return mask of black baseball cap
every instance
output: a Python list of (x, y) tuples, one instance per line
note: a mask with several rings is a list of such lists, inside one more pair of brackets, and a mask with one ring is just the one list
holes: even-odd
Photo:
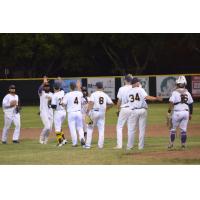
[(132, 79), (132, 84), (135, 84), (141, 81), (136, 77)]
[(83, 86), (81, 89), (83, 92), (86, 91), (87, 91), (87, 87)]
[(54, 88), (57, 90), (59, 90), (61, 88), (61, 84), (59, 82), (55, 82), (54, 84)]
[(133, 78), (132, 79), (132, 75), (130, 74), (129, 74), (125, 76), (125, 80), (129, 83), (131, 83)]
[(96, 85), (97, 88), (99, 89), (103, 89), (103, 82), (97, 82)]
[(15, 85), (11, 85), (10, 84), (9, 89), (16, 89), (16, 86)]

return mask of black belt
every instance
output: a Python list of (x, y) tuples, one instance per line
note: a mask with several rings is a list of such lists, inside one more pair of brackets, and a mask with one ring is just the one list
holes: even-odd
[(185, 111), (190, 111), (187, 109), (183, 110), (174, 110), (174, 112), (178, 112)]
[(148, 109), (144, 107), (141, 108), (134, 108), (131, 110), (140, 109)]
[(99, 111), (99, 109), (93, 109), (93, 111)]

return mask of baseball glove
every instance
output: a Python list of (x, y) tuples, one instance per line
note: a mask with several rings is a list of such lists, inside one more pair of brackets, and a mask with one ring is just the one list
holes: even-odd
[(167, 119), (166, 117), (167, 121), (166, 123), (170, 130), (172, 127), (172, 115), (169, 113), (167, 113)]
[(89, 125), (92, 125), (93, 123), (93, 122), (90, 116), (87, 115), (85, 118), (85, 123)]

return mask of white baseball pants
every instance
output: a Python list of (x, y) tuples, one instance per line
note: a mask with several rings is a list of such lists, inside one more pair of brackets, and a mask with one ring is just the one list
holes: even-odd
[(187, 111), (174, 111), (172, 117), (172, 127), (171, 131), (176, 131), (177, 127), (179, 126), (182, 132), (187, 132), (187, 128), (189, 119), (189, 112)]
[(143, 108), (141, 109), (137, 109), (133, 110), (129, 121), (128, 122), (129, 131), (128, 132), (128, 139), (127, 148), (133, 148), (134, 144), (135, 134), (137, 130), (138, 127), (139, 129), (139, 140), (138, 147), (139, 149), (143, 149), (144, 147), (144, 142), (146, 126), (147, 116), (147, 110)]
[(104, 138), (105, 122), (105, 112), (97, 111), (92, 111), (91, 114), (91, 119), (93, 120), (93, 124), (92, 125), (88, 125), (87, 134), (86, 146), (89, 146), (90, 147), (92, 142), (92, 138), (94, 127), (97, 126), (99, 134), (98, 142), (98, 146), (99, 148), (103, 148), (104, 144)]
[(83, 125), (83, 121), (82, 121), (83, 119), (81, 111), (77, 111), (75, 112), (69, 112), (68, 115), (68, 123), (69, 127), (72, 140), (72, 143), (73, 145), (77, 145), (78, 141), (77, 136), (77, 130), (79, 135), (79, 140), (84, 139)]
[(2, 142), (7, 142), (7, 140), (8, 132), (12, 123), (13, 122), (15, 126), (15, 129), (13, 135), (13, 140), (19, 140), (20, 134), (21, 121), (20, 120), (20, 116), (19, 112), (18, 114), (9, 115), (5, 113), (4, 116), (4, 126), (2, 134)]
[(61, 132), (62, 130), (62, 125), (64, 121), (66, 118), (66, 111), (55, 111), (54, 114), (54, 124), (55, 132)]
[[(126, 122), (127, 122), (127, 127), (132, 124), (128, 122), (130, 119), (131, 114), (132, 112), (129, 107), (127, 108), (121, 108), (118, 119), (117, 124), (117, 128), (116, 126), (117, 132), (117, 146), (118, 148), (122, 148), (123, 144), (123, 128)], [(130, 129), (131, 128), (128, 128), (128, 132)], [(130, 133), (129, 134), (130, 136)]]
[(48, 114), (46, 113), (41, 113), (40, 115), (42, 122), (44, 126), (44, 127), (40, 135), (40, 142), (46, 142), (48, 141), (48, 137), (51, 131), (52, 131), (53, 123), (53, 116), (48, 116)]

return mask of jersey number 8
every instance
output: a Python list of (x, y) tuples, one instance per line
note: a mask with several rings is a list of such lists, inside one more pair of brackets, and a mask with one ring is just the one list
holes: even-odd
[(100, 105), (104, 104), (104, 98), (102, 97), (99, 98), (99, 103)]

